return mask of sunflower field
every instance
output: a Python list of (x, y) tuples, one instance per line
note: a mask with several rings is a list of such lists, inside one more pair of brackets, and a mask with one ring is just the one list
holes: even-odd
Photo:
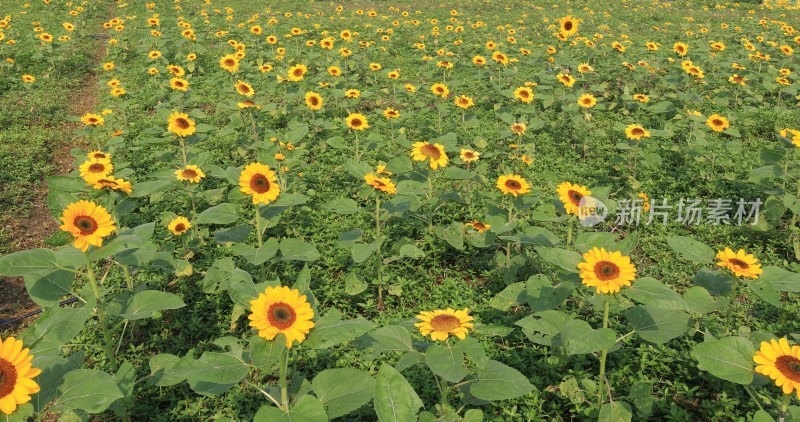
[(791, 1), (733, 2), (651, 0), (535, 2), (468, 0), (447, 3), (366, 1), (124, 0), (0, 0), (0, 402), (0, 421), (468, 421), (800, 421), (800, 60), (800, 5)]

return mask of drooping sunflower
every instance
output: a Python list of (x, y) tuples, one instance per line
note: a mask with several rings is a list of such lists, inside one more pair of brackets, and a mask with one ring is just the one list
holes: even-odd
[(755, 367), (755, 372), (768, 376), (775, 381), (776, 386), (781, 387), (784, 394), (790, 394), (794, 391), (800, 400), (800, 345), (790, 345), (786, 337), (777, 340), (773, 339), (770, 342), (762, 341), (760, 345), (760, 350), (756, 352), (752, 360), (759, 365)]
[(110, 215), (105, 208), (89, 201), (83, 200), (68, 205), (60, 219), (63, 223), (59, 228), (75, 236), (73, 246), (85, 252), (91, 244), (98, 247), (102, 245), (102, 239), (110, 234), (114, 231), (115, 227), (114, 223)]
[(412, 145), (411, 158), (416, 161), (422, 161), (429, 160), (429, 167), (434, 170), (447, 166), (449, 159), (444, 150), (444, 146), (440, 144), (432, 144), (423, 140), (422, 142), (417, 142)]
[(0, 340), (0, 411), (6, 415), (14, 413), (18, 405), (28, 403), (31, 399), (31, 395), (40, 391), (40, 385), (32, 379), (41, 374), (41, 369), (32, 367), (33, 356), (29, 354), (29, 348), (23, 348), (23, 342), (13, 337), (9, 337)]
[(176, 236), (180, 236), (191, 228), (192, 226), (190, 222), (187, 218), (182, 216), (179, 216), (170, 221), (168, 228), (171, 233)]
[(602, 248), (595, 247), (583, 255), (584, 262), (579, 263), (578, 266), (582, 283), (588, 287), (595, 287), (598, 294), (611, 294), (619, 292), (623, 286), (630, 286), (636, 275), (636, 267), (630, 262), (630, 257), (622, 255), (619, 251), (609, 252)]
[(465, 223), (465, 226), (471, 228), (479, 233), (482, 233), (491, 229), (491, 225), (475, 220), (471, 221), (473, 222)]
[(105, 159), (110, 160), (111, 158), (111, 154), (98, 150), (93, 150), (88, 153), (87, 156), (88, 159)]
[(229, 54), (222, 57), (219, 62), (221, 68), (231, 73), (235, 73), (239, 68), (239, 60), (234, 54)]
[(104, 124), (104, 120), (102, 116), (92, 113), (86, 113), (81, 117), (81, 121), (87, 126), (93, 126), (95, 127)]
[(534, 100), (535, 96), (533, 92), (534, 91), (527, 87), (518, 87), (514, 92), (514, 97), (518, 99), (523, 103), (530, 104)]
[(173, 133), (181, 137), (186, 137), (196, 133), (196, 124), (186, 113), (174, 112), (169, 117), (168, 122), (168, 130)]
[(460, 153), (460, 157), (462, 161), (468, 163), (477, 161), (480, 157), (481, 153), (478, 152), (473, 150), (465, 149), (461, 149)]
[(509, 194), (515, 197), (522, 194), (525, 194), (531, 191), (531, 186), (523, 177), (517, 174), (508, 174), (506, 175), (500, 175), (496, 183), (496, 187), (504, 194)]
[(280, 187), (277, 182), (276, 174), (266, 165), (256, 162), (247, 165), (241, 174), (239, 180), (240, 190), (244, 193), (252, 196), (252, 200), (254, 204), (267, 204), (272, 201), (276, 200), (280, 193)]
[(323, 99), (321, 95), (317, 93), (313, 92), (307, 92), (305, 95), (305, 103), (309, 109), (313, 111), (320, 110), (323, 105)]
[(285, 344), (286, 348), (291, 348), (294, 342), (302, 343), (309, 332), (314, 326), (314, 312), (307, 300), (305, 295), (301, 295), (297, 289), (290, 289), (284, 285), (280, 287), (267, 287), (263, 293), (259, 294), (258, 298), (251, 301), (251, 313), (248, 317), (250, 326), (258, 329), (258, 335), (268, 340), (272, 340), (279, 334), (283, 334), (286, 340)]
[(288, 70), (287, 79), (295, 82), (303, 80), (304, 76), (308, 69), (304, 64), (298, 64), (293, 66)]
[(251, 97), (254, 95), (254, 91), (251, 85), (248, 83), (241, 80), (238, 80), (235, 85), (235, 88), (238, 93), (243, 96), (247, 97)]
[(449, 308), (445, 310), (440, 309), (431, 311), (423, 311), (415, 317), (421, 321), (415, 325), (423, 336), (430, 336), (432, 340), (446, 340), (452, 335), (462, 340), (464, 340), (468, 331), (474, 329), (472, 322), (474, 318), (469, 315), (469, 309), (457, 310)]
[(188, 92), (189, 84), (187, 80), (179, 78), (172, 78), (170, 81), (170, 86), (172, 89), (184, 92)]
[(510, 128), (511, 132), (516, 134), (519, 136), (523, 136), (525, 133), (527, 129), (527, 125), (524, 123), (517, 122), (519, 123), (514, 123)]
[(716, 265), (730, 269), (737, 277), (745, 277), (755, 279), (763, 272), (757, 258), (751, 254), (747, 254), (744, 249), (739, 249), (736, 253), (730, 248), (726, 248), (722, 251), (718, 251), (716, 257), (719, 261)]
[(578, 32), (579, 20), (574, 18), (570, 14), (564, 17), (557, 20), (560, 24), (559, 31), (563, 36), (568, 37)]
[(377, 190), (390, 194), (396, 194), (397, 190), (396, 185), (388, 178), (374, 176), (376, 175), (372, 173), (370, 173), (364, 176), (365, 182)]
[(650, 132), (642, 127), (641, 125), (635, 124), (631, 124), (626, 127), (625, 132), (627, 138), (634, 140), (640, 140), (643, 138), (650, 137)]
[(81, 165), (79, 169), (81, 177), (89, 184), (94, 184), (98, 179), (103, 178), (110, 174), (113, 170), (113, 164), (107, 159), (89, 159)]
[(367, 119), (364, 115), (358, 113), (354, 113), (349, 115), (346, 119), (346, 123), (348, 127), (354, 130), (363, 130), (369, 127)]
[(567, 214), (577, 215), (581, 200), (585, 196), (591, 195), (591, 191), (585, 186), (569, 183), (571, 182), (563, 182), (557, 186), (557, 192), (559, 196), (559, 199), (564, 205), (565, 210)]
[(458, 107), (464, 109), (466, 109), (474, 105), (474, 102), (472, 98), (464, 95), (462, 95), (454, 98), (454, 104)]
[(597, 100), (596, 99), (592, 94), (586, 93), (585, 93), (578, 98), (577, 103), (582, 107), (587, 109), (592, 107), (597, 104)]
[(400, 117), (400, 112), (397, 110), (393, 108), (389, 107), (384, 110), (383, 114), (385, 118), (390, 119), (396, 119)]
[(714, 131), (717, 132), (722, 132), (730, 126), (728, 119), (720, 115), (716, 114), (712, 114), (706, 121), (706, 125)]
[(199, 183), (206, 175), (198, 166), (194, 165), (186, 165), (184, 168), (176, 170), (175, 173), (177, 180), (182, 181), (188, 181), (191, 183)]
[(572, 87), (576, 81), (571, 75), (562, 73), (560, 73), (556, 75), (556, 77), (560, 83), (561, 82), (564, 86), (568, 87)]
[(94, 189), (99, 189), (108, 188), (114, 190), (119, 190), (129, 195), (132, 191), (132, 184), (128, 181), (121, 178), (116, 178), (111, 175), (106, 175), (95, 180), (93, 186)]

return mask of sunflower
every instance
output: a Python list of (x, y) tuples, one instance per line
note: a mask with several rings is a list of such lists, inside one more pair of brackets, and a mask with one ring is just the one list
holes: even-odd
[(735, 252), (730, 248), (725, 248), (725, 250), (717, 253), (716, 258), (720, 261), (716, 264), (721, 267), (729, 268), (737, 277), (745, 277), (755, 279), (763, 272), (757, 258), (755, 258), (752, 254), (748, 254), (742, 249)]
[(168, 228), (171, 233), (176, 236), (180, 236), (191, 228), (192, 226), (190, 222), (187, 218), (182, 216), (179, 216), (170, 221)]
[(196, 133), (196, 124), (186, 113), (174, 112), (169, 117), (168, 131), (172, 132), (181, 137), (186, 137)]
[(295, 82), (303, 80), (304, 76), (308, 69), (304, 64), (298, 64), (293, 66), (288, 70), (287, 79)]
[(23, 348), (23, 342), (13, 337), (8, 337), (4, 340), (0, 338), (0, 411), (7, 415), (13, 414), (18, 405), (28, 403), (31, 399), (30, 395), (40, 391), (40, 386), (32, 379), (41, 374), (41, 370), (32, 366), (33, 356), (29, 354), (29, 348)]
[(162, 54), (160, 51), (155, 50), (149, 52), (148, 55), (149, 58), (154, 60), (160, 58)]
[(416, 87), (413, 85), (409, 83), (408, 83), (404, 85), (405, 92), (412, 93), (416, 92)]
[(557, 20), (560, 24), (559, 31), (563, 36), (568, 37), (574, 34), (578, 31), (578, 26), (579, 20), (575, 19), (569, 15), (564, 17)]
[(198, 166), (194, 165), (186, 165), (183, 169), (179, 169), (175, 171), (176, 178), (180, 181), (188, 181), (191, 183), (199, 183), (206, 175)]
[(628, 139), (635, 140), (640, 140), (643, 138), (650, 137), (650, 132), (642, 127), (641, 125), (635, 124), (631, 124), (626, 127), (625, 132)]
[(510, 129), (511, 132), (516, 134), (519, 136), (525, 135), (524, 134), (528, 126), (524, 123), (513, 123)]
[(284, 285), (280, 287), (267, 287), (263, 293), (259, 294), (258, 298), (251, 301), (251, 314), (247, 317), (251, 321), (249, 325), (257, 329), (259, 336), (271, 341), (279, 334), (283, 334), (286, 340), (285, 347), (290, 349), (296, 339), (301, 344), (305, 339), (306, 335), (315, 324), (312, 320), (314, 316), (314, 312), (304, 296), (296, 289), (290, 289)]
[(689, 46), (687, 44), (680, 42), (676, 42), (673, 46), (673, 51), (680, 56), (683, 57), (688, 53)]
[(321, 95), (317, 93), (313, 92), (307, 92), (305, 95), (305, 102), (308, 108), (313, 111), (320, 110), (323, 105), (323, 99)]
[(277, 178), (274, 172), (266, 165), (256, 162), (247, 165), (241, 174), (239, 180), (240, 190), (244, 193), (252, 196), (252, 200), (254, 204), (262, 203), (267, 204), (272, 201), (276, 200), (280, 192), (280, 187), (277, 183)]
[(330, 76), (334, 77), (338, 77), (341, 76), (342, 72), (340, 68), (336, 66), (329, 66), (327, 70)]
[(583, 284), (589, 287), (595, 287), (598, 294), (610, 294), (619, 292), (622, 286), (630, 286), (636, 275), (636, 267), (630, 262), (630, 257), (622, 255), (619, 251), (609, 252), (602, 248), (595, 247), (583, 255), (584, 262), (579, 263), (580, 275)]
[(441, 83), (436, 83), (431, 86), (431, 90), (435, 95), (440, 96), (443, 98), (447, 98), (449, 94), (449, 88), (445, 85)]
[(415, 325), (423, 336), (430, 335), (432, 340), (446, 340), (452, 335), (464, 340), (468, 331), (475, 328), (471, 322), (474, 318), (469, 315), (469, 308), (457, 311), (450, 308), (445, 310), (423, 311), (415, 317), (421, 321)]
[(597, 100), (596, 99), (592, 94), (586, 93), (585, 93), (578, 98), (577, 103), (582, 107), (587, 109), (592, 107), (597, 104)]
[(346, 119), (347, 126), (354, 130), (363, 130), (369, 127), (367, 119), (364, 115), (358, 113), (354, 113), (349, 115)]
[(474, 106), (474, 102), (472, 98), (464, 95), (462, 95), (454, 98), (454, 104), (458, 107), (464, 109), (466, 109), (472, 106)]
[(559, 200), (563, 203), (566, 213), (569, 214), (577, 215), (581, 200), (585, 196), (591, 195), (591, 191), (585, 186), (569, 183), (571, 182), (563, 182), (557, 186), (557, 192), (559, 196)]
[(172, 89), (184, 92), (188, 92), (189, 84), (187, 80), (179, 78), (172, 78), (170, 81), (170, 86)]
[(424, 141), (414, 143), (412, 146), (411, 156), (414, 161), (422, 161), (429, 160), (430, 168), (434, 170), (447, 166), (449, 159), (444, 150), (444, 146), (440, 144), (433, 144)]
[(113, 232), (115, 228), (113, 220), (105, 208), (89, 201), (82, 200), (75, 203), (69, 204), (63, 213), (61, 218), (62, 224), (60, 229), (69, 233), (75, 237), (73, 244), (76, 248), (80, 249), (85, 252), (91, 244), (98, 247), (102, 245), (102, 238), (107, 236)]
[(254, 91), (251, 85), (248, 83), (241, 80), (238, 80), (235, 85), (235, 88), (238, 93), (243, 96), (247, 97), (251, 97), (254, 95)]
[(533, 92), (530, 88), (526, 87), (518, 87), (514, 92), (514, 97), (518, 99), (524, 103), (529, 104), (533, 101), (535, 96)]
[(128, 181), (121, 178), (116, 178), (110, 175), (107, 175), (96, 179), (93, 184), (93, 189), (98, 189), (109, 188), (113, 190), (119, 190), (129, 195), (132, 191), (132, 184)]
[(113, 170), (113, 166), (109, 159), (89, 159), (79, 167), (81, 177), (89, 184), (94, 184), (98, 179), (103, 178), (110, 174)]
[(384, 110), (383, 114), (385, 118), (390, 119), (396, 119), (400, 117), (400, 112), (397, 110), (390, 107)]
[(504, 194), (509, 194), (515, 197), (519, 195), (527, 193), (531, 191), (531, 185), (521, 176), (516, 174), (500, 175), (495, 186)]
[(178, 65), (171, 64), (167, 66), (167, 69), (169, 73), (176, 77), (181, 77), (185, 75), (185, 71), (182, 67)]
[(499, 51), (494, 51), (491, 56), (494, 61), (499, 63), (505, 65), (509, 63), (509, 59), (508, 56), (503, 53)]
[(360, 92), (359, 90), (355, 89), (350, 89), (345, 92), (345, 97), (350, 98), (359, 98), (361, 93)]
[(477, 152), (473, 150), (465, 149), (461, 149), (460, 156), (461, 160), (466, 163), (473, 162), (477, 161), (480, 157), (481, 153)]
[(36, 81), (36, 79), (33, 75), (25, 74), (23, 75), (22, 76), (22, 81), (25, 83), (32, 83)]
[(722, 132), (730, 126), (729, 121), (724, 117), (720, 115), (716, 114), (712, 114), (706, 121), (706, 125), (710, 127), (713, 131), (718, 132)]
[(110, 160), (111, 158), (111, 154), (98, 150), (93, 150), (95, 151), (92, 151), (87, 154), (87, 158), (92, 159), (105, 159)]
[(239, 60), (234, 54), (229, 54), (222, 57), (219, 62), (221, 68), (231, 73), (238, 71), (239, 67)]
[(486, 63), (486, 59), (482, 56), (481, 56), (477, 55), (479, 56), (474, 56), (472, 60), (473, 64), (480, 65), (485, 65)]
[(365, 174), (364, 179), (367, 184), (380, 191), (391, 194), (396, 194), (397, 191), (396, 186), (390, 179), (376, 176), (372, 173), (370, 173), (366, 175)]
[(103, 117), (97, 114), (91, 113), (86, 113), (81, 117), (81, 121), (87, 126), (95, 126), (103, 125), (104, 121)]
[(560, 73), (556, 75), (556, 77), (560, 83), (561, 82), (564, 86), (568, 87), (572, 87), (574, 84), (576, 80), (570, 75), (568, 74)]
[(473, 221), (469, 223), (465, 223), (465, 227), (471, 228), (479, 233), (482, 233), (491, 229), (491, 225), (481, 222), (477, 220), (473, 220)]
[(773, 339), (770, 342), (762, 341), (760, 345), (760, 350), (755, 353), (752, 360), (759, 365), (755, 368), (755, 372), (768, 376), (775, 381), (776, 386), (781, 387), (784, 394), (789, 395), (794, 391), (800, 399), (800, 345), (790, 345), (786, 337), (777, 340)]

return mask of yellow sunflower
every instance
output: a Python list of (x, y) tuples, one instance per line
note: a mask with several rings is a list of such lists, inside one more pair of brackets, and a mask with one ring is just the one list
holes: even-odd
[(6, 415), (14, 413), (18, 405), (28, 403), (31, 399), (31, 395), (40, 391), (40, 385), (32, 379), (41, 374), (42, 370), (32, 367), (33, 356), (29, 354), (29, 348), (23, 348), (23, 342), (13, 337), (9, 337), (0, 340), (0, 411)]
[(73, 244), (76, 248), (86, 251), (90, 245), (98, 246), (102, 246), (102, 239), (112, 233), (115, 228), (113, 220), (105, 208), (89, 201), (83, 200), (68, 205), (60, 219), (63, 223), (60, 227), (60, 229), (69, 233), (75, 237)]
[(441, 83), (436, 83), (431, 86), (431, 90), (434, 94), (443, 98), (447, 98), (449, 94), (449, 88), (445, 85)]
[(241, 174), (239, 180), (240, 190), (244, 193), (252, 196), (252, 200), (254, 204), (262, 203), (267, 204), (272, 201), (276, 200), (280, 193), (280, 187), (277, 182), (276, 174), (266, 165), (256, 162), (247, 165)]
[(129, 195), (132, 191), (132, 184), (128, 181), (121, 178), (116, 178), (110, 175), (106, 175), (95, 180), (93, 186), (94, 189), (98, 189), (109, 188), (113, 190), (119, 190)]
[(186, 165), (183, 169), (179, 169), (175, 171), (176, 178), (180, 181), (188, 181), (191, 183), (199, 183), (201, 179), (205, 177), (205, 173), (196, 165)]
[(359, 90), (355, 89), (350, 89), (345, 92), (345, 97), (350, 98), (359, 98), (361, 93), (360, 92)]
[(752, 254), (748, 254), (742, 249), (735, 252), (730, 248), (725, 248), (725, 250), (717, 252), (716, 258), (720, 261), (716, 265), (730, 269), (737, 277), (745, 277), (755, 279), (763, 272), (757, 258), (755, 258)]
[(366, 175), (365, 174), (364, 179), (367, 184), (380, 191), (391, 194), (396, 194), (397, 191), (396, 186), (389, 178), (378, 177), (373, 174), (374, 173), (370, 173)]
[(591, 195), (591, 191), (589, 191), (587, 187), (567, 182), (560, 183), (557, 188), (557, 192), (559, 196), (559, 200), (563, 203), (566, 213), (569, 214), (577, 215), (581, 199), (585, 196)]
[(533, 101), (535, 96), (533, 92), (530, 88), (526, 87), (518, 87), (514, 92), (514, 97), (518, 99), (524, 103), (529, 104)]
[(564, 86), (569, 87), (573, 87), (573, 86), (576, 81), (571, 75), (562, 73), (559, 73), (556, 77)]
[(569, 15), (564, 17), (557, 20), (560, 24), (559, 29), (560, 32), (563, 36), (568, 37), (574, 34), (578, 31), (579, 21), (580, 20), (576, 19)]
[(110, 160), (111, 158), (111, 154), (98, 150), (93, 150), (86, 155), (90, 159), (105, 159)]
[(454, 104), (458, 107), (464, 109), (466, 109), (474, 105), (474, 102), (472, 98), (464, 95), (461, 95), (454, 98)]
[(170, 221), (168, 228), (173, 235), (178, 236), (182, 235), (184, 233), (189, 230), (192, 226), (190, 222), (187, 218), (182, 216), (179, 216)]
[(110, 174), (113, 170), (113, 166), (109, 159), (89, 159), (81, 165), (79, 169), (81, 177), (89, 184), (94, 184), (98, 179), (103, 178)]
[(422, 161), (429, 160), (430, 168), (434, 170), (447, 166), (449, 159), (444, 150), (444, 146), (440, 144), (434, 144), (425, 141), (413, 143), (412, 147), (411, 156), (414, 161)]
[(170, 81), (170, 86), (172, 89), (184, 92), (188, 92), (189, 84), (187, 80), (179, 78), (172, 78)]
[(673, 46), (673, 51), (680, 56), (683, 57), (688, 53), (689, 46), (687, 44), (680, 42), (676, 42)]
[(36, 79), (33, 75), (25, 74), (21, 76), (24, 83), (32, 83), (36, 81)]
[(587, 109), (592, 107), (597, 104), (597, 100), (596, 99), (592, 94), (586, 93), (585, 93), (578, 98), (577, 103), (582, 107)]
[(634, 140), (640, 140), (644, 138), (650, 137), (650, 132), (642, 127), (641, 125), (635, 124), (631, 124), (626, 127), (625, 132), (627, 138)]
[(186, 113), (174, 112), (169, 116), (168, 123), (168, 130), (173, 133), (181, 137), (186, 137), (196, 133), (196, 124)]
[(320, 110), (323, 105), (323, 99), (321, 95), (317, 93), (313, 92), (307, 92), (305, 95), (305, 102), (308, 108), (313, 111)]
[(480, 233), (482, 233), (491, 229), (491, 225), (481, 222), (477, 220), (473, 220), (473, 221), (469, 223), (465, 223), (465, 226), (474, 230)]
[(384, 110), (383, 114), (385, 118), (390, 119), (396, 119), (400, 117), (400, 112), (397, 110), (390, 107)]
[(504, 194), (509, 194), (517, 197), (518, 195), (525, 194), (531, 191), (531, 186), (522, 176), (515, 174), (500, 175), (495, 186)]
[(257, 329), (259, 336), (271, 341), (279, 334), (283, 334), (286, 339), (285, 348), (291, 348), (295, 340), (301, 343), (305, 340), (306, 335), (315, 324), (312, 320), (314, 316), (314, 312), (307, 300), (305, 295), (301, 295), (297, 289), (290, 289), (284, 285), (280, 287), (267, 287), (263, 293), (259, 294), (258, 298), (251, 301), (251, 313), (248, 317), (250, 321), (249, 325)]
[(468, 331), (474, 329), (472, 322), (474, 318), (469, 315), (469, 309), (457, 310), (449, 308), (445, 310), (423, 311), (415, 317), (421, 321), (415, 325), (423, 336), (430, 336), (432, 340), (446, 340), (452, 335), (462, 340), (464, 340)]
[(519, 123), (514, 123), (510, 128), (511, 132), (516, 134), (519, 136), (523, 136), (527, 129), (527, 125), (525, 123), (521, 123), (517, 122)]
[(710, 127), (713, 131), (718, 132), (722, 132), (730, 126), (729, 121), (724, 117), (720, 115), (716, 114), (712, 114), (706, 121), (706, 125)]
[(221, 68), (231, 73), (238, 71), (239, 67), (239, 60), (234, 54), (229, 54), (222, 57), (219, 62)]
[(461, 160), (466, 163), (473, 162), (477, 161), (480, 157), (481, 153), (477, 152), (473, 150), (465, 149), (461, 149), (460, 156)]
[(86, 113), (81, 117), (81, 121), (87, 126), (96, 126), (103, 125), (104, 121), (103, 117), (97, 114), (91, 113)]
[(291, 81), (300, 81), (304, 79), (304, 76), (308, 69), (304, 64), (298, 64), (293, 66), (288, 70), (287, 79)]
[(595, 247), (583, 255), (584, 262), (579, 263), (578, 266), (583, 284), (589, 287), (595, 287), (598, 294), (611, 294), (619, 292), (623, 286), (630, 286), (636, 275), (636, 268), (631, 262), (629, 256), (623, 256), (619, 251), (609, 252), (602, 248)]
[(770, 342), (762, 341), (760, 345), (760, 350), (756, 352), (752, 360), (759, 365), (755, 367), (755, 372), (768, 376), (775, 381), (776, 386), (781, 387), (784, 394), (789, 395), (794, 391), (800, 400), (800, 345), (790, 345), (786, 337), (777, 340), (773, 339)]
[(247, 97), (251, 97), (254, 95), (254, 91), (251, 85), (248, 83), (241, 80), (238, 80), (235, 85), (235, 88), (238, 93), (243, 96)]
[(346, 119), (347, 126), (354, 130), (363, 130), (369, 127), (367, 119), (364, 115), (358, 113), (354, 113), (349, 115)]

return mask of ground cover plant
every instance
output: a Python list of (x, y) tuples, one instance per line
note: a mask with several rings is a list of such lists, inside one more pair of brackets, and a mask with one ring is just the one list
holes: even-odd
[[(4, 253), (0, 259), (3, 284), (21, 283), (42, 313), (22, 326), (2, 322), (0, 337), (0, 420), (222, 420), (293, 421), (720, 420), (790, 421), (800, 419), (800, 264), (800, 158), (800, 100), (795, 49), (800, 48), (799, 24), (791, 4), (635, 1), (536, 3), (466, 1), (455, 4), (249, 2), (240, 0), (122, 2), (44, 0), (0, 5), (0, 81), (9, 129), (0, 132)], [(41, 204), (56, 225), (41, 247), (13, 246), (22, 219), (36, 205), (36, 184), (48, 186)], [(62, 105), (77, 92), (87, 99), (81, 108)], [(56, 139), (68, 140), (49, 157), (44, 146)]]

